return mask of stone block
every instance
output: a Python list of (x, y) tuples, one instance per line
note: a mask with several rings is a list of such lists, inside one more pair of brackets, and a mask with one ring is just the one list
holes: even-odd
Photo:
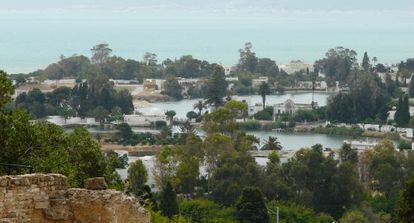
[(85, 180), (84, 182), (84, 186), (86, 189), (93, 190), (104, 190), (108, 188), (108, 187), (104, 178), (102, 177), (98, 177), (94, 178), (90, 178)]
[(45, 209), (49, 207), (49, 202), (48, 200), (46, 201), (38, 201), (34, 203), (35, 209)]

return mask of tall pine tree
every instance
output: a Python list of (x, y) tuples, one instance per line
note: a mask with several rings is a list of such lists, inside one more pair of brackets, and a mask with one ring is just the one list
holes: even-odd
[(245, 188), (243, 191), (239, 201), (236, 206), (236, 214), (239, 222), (244, 223), (269, 223), (269, 217), (266, 205), (263, 196), (261, 192), (258, 188)]
[(177, 201), (176, 194), (171, 185), (170, 182), (167, 182), (167, 184), (162, 193), (161, 192), (160, 203), (160, 207), (161, 213), (165, 216), (169, 218), (171, 218), (179, 213), (179, 209)]
[(220, 106), (223, 105), (223, 99), (226, 95), (227, 87), (228, 85), (226, 79), (225, 81), (225, 76), (224, 71), (222, 67), (218, 65), (214, 66), (214, 70), (213, 74), (208, 81), (207, 87), (206, 98), (206, 102), (211, 105), (213, 105), (216, 109)]

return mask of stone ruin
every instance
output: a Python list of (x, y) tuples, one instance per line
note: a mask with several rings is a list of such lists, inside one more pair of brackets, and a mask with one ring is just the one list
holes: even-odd
[[(150, 223), (150, 214), (141, 206), (136, 198), (128, 196), (121, 192), (113, 190), (107, 190), (103, 187), (96, 187), (100, 190), (93, 190), (74, 188), (69, 188), (68, 182), (65, 176), (58, 174), (29, 174), (31, 175), (5, 176), (0, 177), (0, 223), (21, 223), (25, 222), (38, 223), (91, 223), (95, 222), (104, 223), (125, 223), (129, 222), (140, 223)], [(88, 182), (100, 182), (95, 179)]]

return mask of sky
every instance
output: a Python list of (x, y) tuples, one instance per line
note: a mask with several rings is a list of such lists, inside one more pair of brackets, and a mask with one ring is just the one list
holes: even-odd
[(0, 0), (0, 11), (17, 11), (32, 10), (36, 11), (51, 10), (69, 10), (73, 9), (92, 10), (121, 10), (130, 11), (132, 10), (144, 12), (149, 9), (155, 10), (177, 12), (185, 13), (186, 12), (215, 12), (219, 13), (262, 12), (270, 12), (286, 10), (287, 11), (302, 11), (306, 12), (313, 11), (337, 11), (341, 12), (364, 11), (374, 12), (389, 11), (400, 11), (408, 13), (412, 13), (414, 9), (414, 0), (323, 0), (230, 0), (228, 1), (218, 0), (126, 0), (28, 0)]

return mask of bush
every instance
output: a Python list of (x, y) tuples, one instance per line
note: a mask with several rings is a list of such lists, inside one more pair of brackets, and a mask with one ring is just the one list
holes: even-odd
[(259, 112), (254, 115), (254, 118), (258, 120), (266, 120), (270, 121), (273, 120), (273, 107), (266, 107), (265, 110)]
[(326, 214), (322, 213), (321, 214), (317, 214), (311, 209), (298, 205), (291, 203), (284, 203), (273, 201), (272, 201), (267, 205), (269, 209), (274, 210), (276, 210), (276, 207), (279, 207), (279, 211), (280, 219), (281, 219), (285, 220), (281, 222), (302, 222), (323, 223), (329, 223), (334, 222), (334, 219), (330, 216)]
[(254, 121), (248, 121), (240, 123), (239, 122), (239, 127), (241, 130), (248, 131), (256, 131), (261, 130), (261, 124), (257, 121), (256, 121), (252, 120)]
[(411, 143), (408, 142), (404, 140), (403, 140), (399, 143), (398, 148), (398, 149), (402, 151), (405, 150), (411, 150), (412, 148), (412, 147)]
[(325, 127), (319, 126), (321, 127), (314, 128), (312, 131), (315, 133), (333, 135), (340, 135), (356, 137), (361, 136), (364, 131), (364, 130), (358, 127), (347, 128), (345, 127)]
[(156, 129), (160, 129), (166, 126), (167, 126), (167, 122), (163, 121), (156, 121), (155, 123), (155, 127)]
[(185, 200), (181, 201), (179, 205), (180, 207), (181, 215), (185, 218), (190, 222), (197, 223), (231, 223), (236, 222), (234, 215), (234, 209), (230, 208), (223, 208), (217, 204), (212, 201), (207, 200), (203, 199), (194, 199), (192, 200)]
[(293, 120), (296, 122), (302, 122), (306, 121), (310, 122), (312, 121), (316, 121), (318, 120), (318, 116), (315, 111), (307, 110), (300, 110), (296, 112), (295, 113), (293, 116)]

